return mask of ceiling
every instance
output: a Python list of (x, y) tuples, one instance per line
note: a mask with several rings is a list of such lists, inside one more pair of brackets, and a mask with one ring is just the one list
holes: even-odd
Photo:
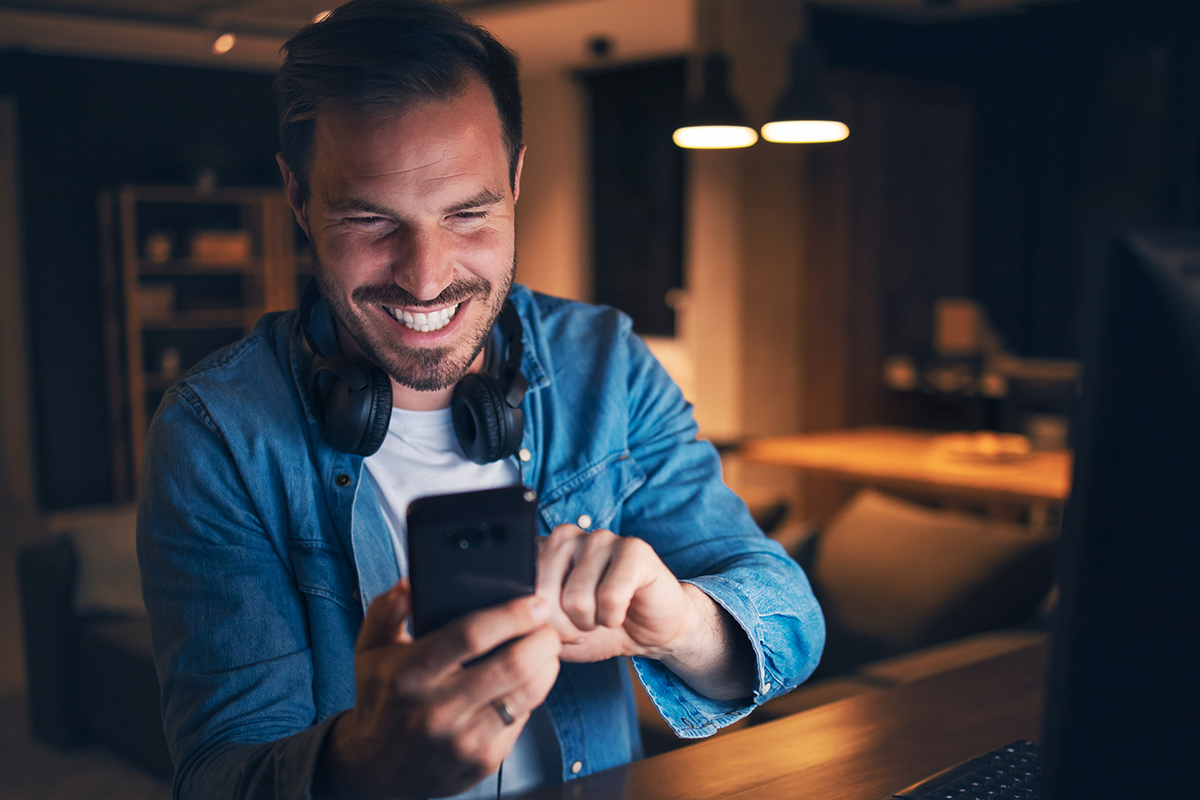
[[(30, 51), (200, 65), (215, 68), (274, 70), (280, 64), (280, 46), (298, 29), (343, 0), (0, 0), (0, 49), (15, 47)], [(624, 61), (683, 53), (693, 49), (696, 0), (441, 0), (475, 17), (521, 57), (523, 75), (530, 76), (545, 70), (580, 67), (589, 64), (588, 42), (599, 35), (614, 43), (614, 61)], [(823, 4), (841, 3), (910, 15), (938, 17), (994, 11), (1023, 4), (1026, 0), (949, 0), (871, 0), (823, 0)], [(237, 33), (237, 45), (225, 55), (212, 54), (214, 36), (225, 31)]]
[[(210, 28), (228, 28), (239, 32), (286, 38), (321, 12), (339, 4), (336, 0), (0, 0), (0, 8), (31, 12), (70, 14), (104, 19)], [(539, 0), (441, 0), (448, 5), (471, 10), (507, 6), (536, 4)]]

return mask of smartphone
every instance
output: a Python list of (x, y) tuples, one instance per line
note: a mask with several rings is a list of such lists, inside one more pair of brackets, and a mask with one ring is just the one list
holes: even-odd
[(467, 613), (500, 604), (518, 597), (533, 594), (536, 586), (536, 492), (522, 485), (418, 498), (410, 504), (407, 514), (407, 544), (413, 615), (413, 635), (419, 637)]

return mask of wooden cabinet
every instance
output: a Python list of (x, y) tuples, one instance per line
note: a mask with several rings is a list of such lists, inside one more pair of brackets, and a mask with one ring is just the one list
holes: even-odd
[(263, 188), (217, 188), (204, 193), (193, 187), (130, 185), (101, 195), (99, 203), (111, 424), (113, 435), (113, 495), (121, 500), (135, 498), (148, 423), (167, 389), (187, 370), (207, 354), (244, 336), (263, 313), (296, 307), (295, 221), (282, 191)]

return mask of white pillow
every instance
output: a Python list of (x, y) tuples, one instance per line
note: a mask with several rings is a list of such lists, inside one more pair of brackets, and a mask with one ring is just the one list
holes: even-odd
[(124, 506), (79, 516), (77, 520), (63, 522), (63, 533), (70, 539), (76, 550), (78, 567), (75, 605), (77, 613), (106, 612), (122, 612), (140, 615), (146, 614), (142, 596), (136, 552), (136, 506)]

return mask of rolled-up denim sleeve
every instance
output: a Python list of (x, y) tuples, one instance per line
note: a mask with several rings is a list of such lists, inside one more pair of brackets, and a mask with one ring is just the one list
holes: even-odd
[(311, 777), (332, 716), (317, 724), (313, 692), (313, 664), (303, 602), (288, 569), (286, 553), (266, 534), (245, 482), (219, 431), (198, 399), (178, 389), (169, 392), (153, 423), (147, 441), (138, 513), (138, 554), (162, 694), (165, 736), (176, 767), (174, 794), (176, 798), (305, 798), (311, 796)]
[(722, 481), (719, 457), (711, 444), (696, 439), (697, 431), (690, 404), (640, 340), (631, 334), (628, 338), (629, 452), (647, 479), (625, 502), (620, 533), (646, 539), (679, 579), (697, 586), (723, 608), (745, 632), (755, 656), (756, 672), (753, 695), (738, 701), (716, 701), (697, 692), (657, 661), (635, 657), (634, 668), (659, 712), (680, 737), (703, 737), (749, 714), (756, 706), (799, 685), (814, 671), (824, 646), (825, 622), (803, 569), (777, 543), (765, 537), (750, 516), (746, 506)]

